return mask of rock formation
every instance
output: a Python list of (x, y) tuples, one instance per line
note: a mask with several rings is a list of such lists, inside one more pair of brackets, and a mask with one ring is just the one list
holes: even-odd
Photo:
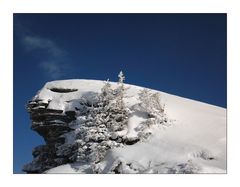
[[(69, 127), (69, 123), (76, 119), (74, 111), (68, 112), (63, 112), (63, 110), (56, 110), (47, 108), (50, 101), (46, 102), (39, 100), (33, 100), (28, 103), (27, 108), (28, 112), (29, 112), (32, 123), (31, 129), (35, 131), (45, 139), (46, 145), (40, 145), (33, 149), (32, 153), (34, 160), (30, 163), (24, 166), (23, 171), (30, 173), (41, 173), (46, 170), (57, 166), (66, 163), (70, 162), (71, 152), (67, 155), (57, 155), (58, 147), (65, 143), (65, 139), (62, 135), (73, 130)], [(71, 148), (74, 149), (74, 147)]]

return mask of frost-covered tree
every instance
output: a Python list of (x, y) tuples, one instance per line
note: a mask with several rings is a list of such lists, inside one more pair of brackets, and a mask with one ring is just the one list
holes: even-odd
[(112, 106), (112, 111), (114, 115), (113, 121), (113, 130), (115, 131), (119, 131), (125, 129), (127, 125), (128, 121), (128, 111), (124, 103), (124, 99), (125, 89), (124, 83), (125, 77), (122, 71), (121, 70), (118, 76), (119, 78), (118, 82), (118, 86), (115, 93), (117, 93), (116, 97), (116, 101), (115, 102)]
[(139, 95), (139, 100), (141, 101), (140, 105), (142, 109), (149, 114), (151, 114), (152, 110), (150, 103), (150, 101), (151, 93), (149, 89), (144, 88), (144, 89), (140, 91), (138, 95)]
[(165, 105), (162, 104), (160, 94), (151, 92), (149, 89), (144, 89), (140, 91), (139, 96), (139, 100), (141, 101), (140, 106), (141, 110), (147, 113), (148, 117), (149, 118), (138, 127), (139, 132), (139, 136), (145, 139), (149, 137), (151, 134), (152, 133), (147, 130), (153, 125), (157, 125), (161, 124), (163, 125), (167, 125), (168, 121), (168, 120), (165, 113), (164, 112)]
[(119, 83), (123, 83), (125, 79), (125, 77), (122, 71), (120, 71), (118, 76), (119, 78)]
[(151, 93), (150, 99), (150, 103), (152, 104), (150, 104), (153, 110), (153, 114), (160, 115), (164, 114), (164, 112), (165, 104), (164, 106), (161, 102), (161, 97), (159, 93), (153, 93), (152, 95)]
[(125, 89), (124, 84), (125, 77), (122, 71), (121, 70), (118, 76), (119, 77), (118, 84), (119, 85), (117, 89), (118, 95), (116, 99), (116, 104), (117, 104), (119, 108), (123, 110), (124, 108), (124, 103), (123, 101)]
[(109, 79), (106, 81), (105, 81), (104, 85), (101, 90), (101, 93), (99, 95), (99, 103), (97, 103), (101, 106), (105, 106), (108, 105), (113, 98), (114, 98), (114, 91), (111, 87), (111, 84), (109, 83)]
[(149, 117), (152, 117), (161, 115), (165, 114), (164, 113), (165, 104), (164, 106), (161, 102), (161, 98), (159, 93), (153, 93), (148, 89), (144, 88), (144, 89), (140, 91), (139, 96), (140, 102), (141, 100), (140, 106), (148, 113)]
[(109, 81), (107, 80), (101, 90), (97, 97), (97, 102), (91, 105), (87, 104), (89, 102), (81, 102), (85, 109), (85, 117), (81, 116), (81, 123), (76, 129), (76, 138), (75, 142), (77, 149), (75, 156), (75, 161), (80, 162), (86, 162), (97, 163), (101, 161), (104, 157), (108, 149), (113, 147), (117, 147), (123, 145), (123, 135), (118, 134), (118, 132), (123, 130), (127, 127), (128, 121), (128, 111), (124, 104), (123, 97), (124, 99), (125, 89), (123, 82), (125, 78), (121, 71), (119, 75), (119, 80), (117, 88), (113, 89)]

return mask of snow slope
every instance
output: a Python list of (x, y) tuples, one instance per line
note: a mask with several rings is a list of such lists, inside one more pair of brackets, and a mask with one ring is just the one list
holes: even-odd
[[(152, 135), (148, 140), (139, 142), (135, 144), (109, 150), (103, 161), (98, 166), (102, 173), (108, 173), (114, 165), (121, 163), (121, 173), (226, 173), (226, 109), (219, 107), (184, 98), (162, 92), (159, 92), (161, 95), (161, 100), (165, 105), (165, 112), (168, 118), (172, 120), (171, 126), (156, 126), (151, 129)], [(49, 109), (57, 109), (65, 111), (70, 110), (77, 106), (78, 102), (71, 102), (70, 106), (68, 101), (72, 101), (84, 95), (90, 100), (94, 98), (94, 93), (99, 93), (104, 84), (104, 81), (88, 80), (66, 80), (64, 81), (55, 81), (47, 83), (38, 93), (34, 98), (35, 100), (39, 99), (46, 103), (51, 100), (48, 106)], [(137, 136), (136, 129), (146, 118), (145, 114), (133, 108), (139, 103), (138, 94), (142, 87), (125, 84), (127, 88), (124, 100), (127, 107), (133, 110), (129, 118), (128, 129), (127, 136), (133, 138)], [(49, 170), (44, 173), (91, 173), (90, 166), (74, 163), (63, 165)], [(59, 89), (64, 89), (72, 92), (64, 93), (58, 93)], [(114, 87), (117, 83), (111, 83)], [(152, 90), (153, 93), (158, 91)]]

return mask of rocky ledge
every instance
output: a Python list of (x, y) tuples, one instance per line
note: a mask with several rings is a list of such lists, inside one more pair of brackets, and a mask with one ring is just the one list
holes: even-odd
[(30, 115), (32, 122), (31, 129), (35, 131), (45, 139), (46, 145), (40, 145), (33, 149), (32, 154), (34, 158), (32, 162), (28, 164), (23, 167), (23, 171), (30, 173), (41, 173), (46, 170), (57, 166), (66, 163), (70, 162), (69, 157), (65, 155), (57, 155), (58, 147), (65, 143), (65, 139), (62, 135), (73, 130), (69, 127), (69, 123), (76, 119), (75, 116), (75, 112), (65, 112), (62, 110), (47, 109), (50, 99), (47, 103), (41, 100), (31, 100), (27, 105), (27, 109)]

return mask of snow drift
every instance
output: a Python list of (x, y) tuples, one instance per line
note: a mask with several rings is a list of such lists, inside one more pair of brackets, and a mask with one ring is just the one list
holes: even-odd
[(226, 109), (192, 100), (161, 92), (123, 83), (124, 78), (119, 83), (91, 80), (69, 80), (48, 82), (27, 105), (32, 121), (32, 129), (44, 138), (46, 145), (42, 145), (33, 149), (33, 161), (25, 165), (23, 170), (28, 173), (226, 173)]

